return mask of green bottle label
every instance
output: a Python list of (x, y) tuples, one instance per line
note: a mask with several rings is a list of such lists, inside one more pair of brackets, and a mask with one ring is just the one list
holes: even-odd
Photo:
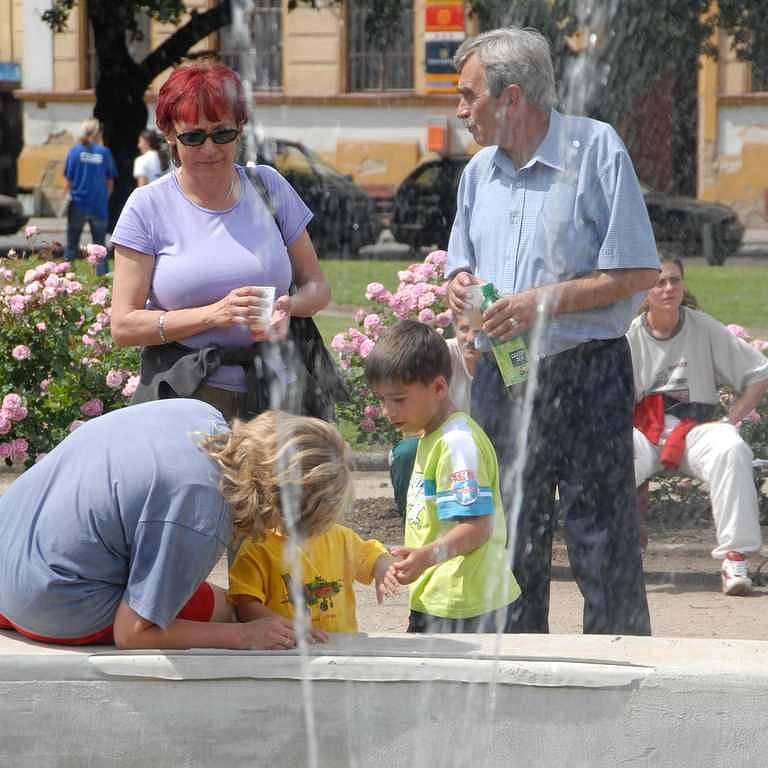
[[(497, 339), (490, 339), (494, 356), (506, 387), (511, 387), (526, 382), (529, 374), (529, 360), (527, 347), (521, 335), (507, 341), (501, 341)], [(498, 298), (498, 294), (492, 284), (488, 283), (482, 286), (482, 291), (485, 298), (483, 305), (483, 312)]]

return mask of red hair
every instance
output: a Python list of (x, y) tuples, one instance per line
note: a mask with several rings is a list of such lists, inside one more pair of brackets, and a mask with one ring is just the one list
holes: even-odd
[(218, 62), (203, 62), (184, 65), (176, 69), (160, 89), (156, 109), (156, 125), (166, 135), (173, 131), (175, 122), (197, 123), (201, 112), (208, 121), (217, 121), (230, 111), (238, 125), (247, 122), (247, 112), (243, 87), (237, 74), (227, 66)]

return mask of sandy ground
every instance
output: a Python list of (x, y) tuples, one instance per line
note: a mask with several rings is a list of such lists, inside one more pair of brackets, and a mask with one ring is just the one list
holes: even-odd
[[(645, 560), (648, 597), (654, 636), (768, 640), (768, 587), (757, 587), (749, 597), (725, 597), (719, 589), (719, 564), (708, 555), (708, 549), (714, 545), (714, 530), (698, 528), (653, 536)], [(582, 632), (583, 601), (577, 586), (569, 576), (565, 548), (556, 543), (554, 562), (555, 577), (551, 587), (550, 632), (560, 634)], [(405, 630), (408, 615), (407, 590), (379, 607), (372, 586), (356, 585), (359, 627), (361, 632), (400, 632)], [(392, 498), (387, 473), (357, 473), (357, 499)], [(399, 542), (390, 540), (399, 522), (386, 518), (380, 537), (388, 546)], [(226, 569), (220, 563), (215, 578), (223, 587), (226, 583)], [(756, 568), (761, 561), (760, 557), (752, 561), (751, 568)], [(764, 539), (768, 541), (768, 531), (764, 531)], [(373, 528), (377, 525), (375, 518), (371, 523)]]

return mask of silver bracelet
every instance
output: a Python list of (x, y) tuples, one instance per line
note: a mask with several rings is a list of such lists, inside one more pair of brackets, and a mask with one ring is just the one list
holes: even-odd
[(164, 345), (168, 343), (168, 339), (165, 333), (165, 324), (167, 312), (164, 311), (160, 313), (158, 320), (158, 330), (161, 341)]

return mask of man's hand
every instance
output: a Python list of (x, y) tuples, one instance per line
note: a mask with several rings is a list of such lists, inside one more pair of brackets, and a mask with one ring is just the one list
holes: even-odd
[(462, 271), (456, 274), (449, 282), (447, 292), (447, 299), (449, 306), (455, 314), (463, 314), (466, 309), (467, 287), (473, 284), (480, 284), (481, 280), (468, 272)]
[(537, 307), (541, 297), (540, 289), (530, 289), (517, 294), (502, 297), (491, 305), (483, 315), (483, 331), (491, 337), (506, 341), (533, 327), (536, 319)]

